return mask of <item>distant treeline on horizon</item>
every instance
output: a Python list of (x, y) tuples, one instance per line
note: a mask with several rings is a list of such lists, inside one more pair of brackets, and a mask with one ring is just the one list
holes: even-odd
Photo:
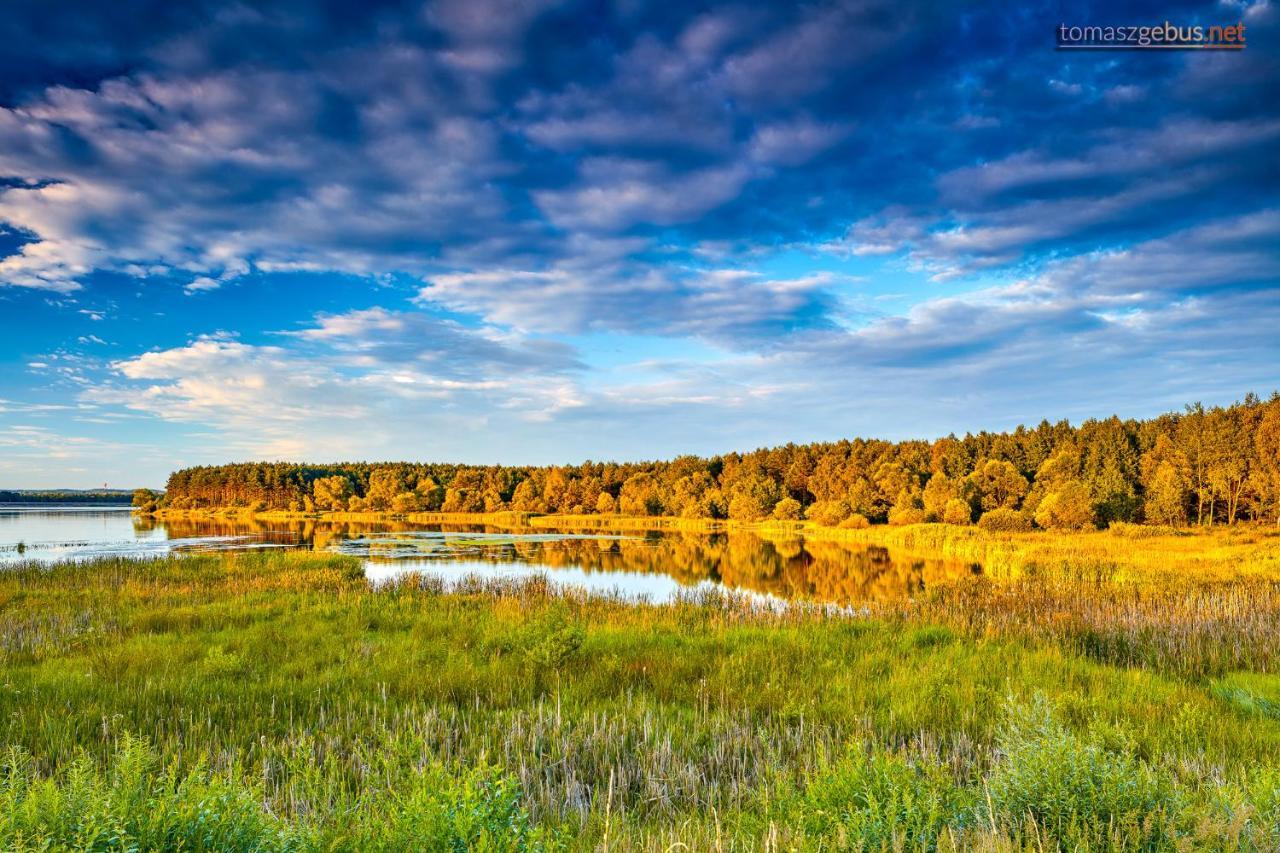
[(341, 463), (337, 464), (249, 463), (187, 468), (172, 474), (160, 506), (181, 509), (248, 507), (259, 511), (520, 512), (759, 520), (808, 518), (827, 525), (899, 524), (938, 521), (1005, 530), (1106, 526), (1114, 522), (1145, 522), (1172, 526), (1259, 520), (1280, 522), (1280, 393), (1264, 401), (1252, 394), (1232, 406), (1207, 408), (1199, 404), (1148, 420), (1092, 419), (1075, 428), (1066, 421), (927, 441), (850, 440), (778, 447), (706, 458), (685, 456), (668, 461), (628, 463), (592, 462), (560, 466), (484, 466), (426, 463)]
[(0, 504), (21, 503), (58, 503), (63, 504), (72, 503), (95, 504), (128, 504), (133, 499), (134, 491), (109, 489), (105, 490), (0, 490)]

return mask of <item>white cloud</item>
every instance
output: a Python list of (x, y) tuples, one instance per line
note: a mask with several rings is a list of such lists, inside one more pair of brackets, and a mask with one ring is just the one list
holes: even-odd
[(691, 172), (671, 172), (660, 163), (618, 158), (593, 158), (582, 161), (578, 183), (565, 189), (535, 191), (534, 200), (551, 221), (562, 228), (588, 230), (621, 231), (638, 224), (671, 225), (692, 221), (736, 197), (750, 177), (750, 169), (737, 163)]
[(576, 333), (601, 330), (695, 337), (736, 348), (753, 348), (799, 329), (828, 326), (837, 301), (831, 290), (839, 278), (825, 272), (789, 279), (771, 278), (747, 269), (661, 269), (635, 264), (565, 265), (546, 270), (491, 270), (433, 276), (419, 294), (419, 303), (443, 305), (453, 310), (480, 314), (501, 325), (550, 333)]

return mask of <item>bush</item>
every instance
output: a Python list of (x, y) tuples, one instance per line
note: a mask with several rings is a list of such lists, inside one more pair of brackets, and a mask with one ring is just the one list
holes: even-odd
[(514, 780), (488, 768), (477, 768), (461, 774), (450, 773), (437, 764), (421, 772), (409, 791), (390, 799), (380, 792), (372, 796), (366, 812), (369, 816), (356, 830), (329, 847), (366, 851), (426, 851), (444, 853), (469, 850), (500, 851), (527, 851), (544, 849), (543, 840), (521, 804), (521, 789)]
[(888, 514), (888, 523), (891, 525), (907, 525), (924, 523), (926, 519), (926, 515), (923, 509), (915, 507), (895, 507), (891, 508)]
[(1006, 508), (999, 508), (983, 513), (978, 522), (978, 528), (991, 532), (1025, 532), (1031, 530), (1031, 523), (1025, 515), (1017, 511)]
[(793, 498), (788, 497), (780, 500), (773, 510), (773, 518), (780, 520), (799, 520), (802, 516), (801, 509), (801, 504)]
[(317, 850), (402, 851), (528, 851), (546, 849), (544, 834), (533, 827), (517, 782), (493, 769), (482, 767), (456, 772), (431, 763), (394, 790), (370, 789), (336, 827), (321, 830), (305, 822), (293, 823), (274, 816), (262, 806), (266, 796), (258, 783), (225, 778), (198, 766), (184, 775), (162, 764), (144, 741), (126, 736), (103, 773), (84, 757), (53, 778), (41, 778), (28, 754), (12, 748), (0, 763), (0, 850), (284, 851)]
[(834, 501), (817, 501), (809, 507), (807, 513), (808, 518), (820, 525), (833, 527), (838, 525), (853, 514), (852, 508), (846, 501), (838, 500)]
[(1171, 536), (1186, 535), (1183, 531), (1171, 526), (1155, 524), (1140, 524), (1118, 521), (1110, 522), (1108, 529), (1113, 535), (1130, 539), (1141, 539), (1165, 536)]
[(530, 665), (552, 669), (560, 669), (575, 659), (579, 654), (586, 637), (584, 630), (578, 624), (568, 621), (560, 612), (551, 612), (541, 618), (529, 622), (518, 635), (506, 638), (505, 642), (497, 646), (508, 651), (520, 650)]
[(857, 513), (853, 513), (838, 524), (841, 529), (864, 529), (870, 527), (870, 521), (864, 516)]
[(1041, 695), (1028, 704), (1008, 703), (1006, 720), (997, 733), (998, 760), (988, 784), (995, 819), (1016, 828), (1029, 818), (1060, 841), (1072, 838), (1081, 843), (1065, 845), (1072, 849), (1095, 846), (1086, 840), (1098, 841), (1118, 835), (1139, 836), (1149, 843), (1163, 839), (1164, 818), (1174, 810), (1173, 796), (1166, 783), (1128, 751), (1112, 752), (1099, 743), (1076, 735), (1055, 719), (1047, 700)]
[(942, 766), (913, 764), (895, 756), (879, 754), (868, 756), (860, 752), (821, 773), (808, 787), (799, 805), (802, 813), (795, 820), (811, 840), (827, 838), (837, 841), (836, 849), (861, 850), (932, 850), (944, 827), (968, 805), (961, 790)]
[(78, 760), (57, 778), (39, 778), (30, 757), (12, 748), (0, 768), (0, 845), (6, 850), (43, 849), (114, 850), (267, 851), (296, 849), (302, 839), (298, 831), (264, 811), (261, 792), (248, 784), (225, 780), (198, 767), (183, 776), (161, 766), (145, 742), (126, 737), (111, 761), (107, 773), (100, 773), (87, 758)]
[(961, 498), (952, 498), (945, 504), (941, 520), (945, 523), (955, 525), (969, 525), (972, 520), (972, 511), (970, 505)]

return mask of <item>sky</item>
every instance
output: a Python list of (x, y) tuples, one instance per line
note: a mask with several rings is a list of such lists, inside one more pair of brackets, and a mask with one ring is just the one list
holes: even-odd
[[(160, 486), (175, 467), (245, 460), (410, 460), (526, 464), (653, 459), (858, 436), (902, 439), (1107, 415), (1138, 417), (1280, 389), (1280, 12), (1272, 2), (936, 3), (923, 0), (774, 4), (485, 0), (318, 2), (15, 2), (0, 20), (0, 459), (0, 487)], [(1055, 51), (1057, 26), (1245, 23), (1244, 51)]]

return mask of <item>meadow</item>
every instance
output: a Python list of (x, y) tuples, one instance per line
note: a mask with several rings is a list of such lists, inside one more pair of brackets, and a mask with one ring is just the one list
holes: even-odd
[(542, 580), (503, 584), (412, 576), (374, 588), (355, 559), (329, 554), (266, 552), (17, 567), (0, 574), (0, 846), (6, 849), (373, 850), (545, 849), (760, 850), (805, 849), (1276, 849), (1280, 844), (1280, 575), (1274, 572), (1280, 538), (1268, 527), (1192, 537), (1156, 530), (998, 536), (941, 525), (830, 531), (832, 537), (897, 537), (897, 543), (991, 563), (987, 576), (957, 577), (916, 598), (841, 609), (799, 604), (776, 609), (730, 593), (703, 594), (660, 606), (587, 596)]

